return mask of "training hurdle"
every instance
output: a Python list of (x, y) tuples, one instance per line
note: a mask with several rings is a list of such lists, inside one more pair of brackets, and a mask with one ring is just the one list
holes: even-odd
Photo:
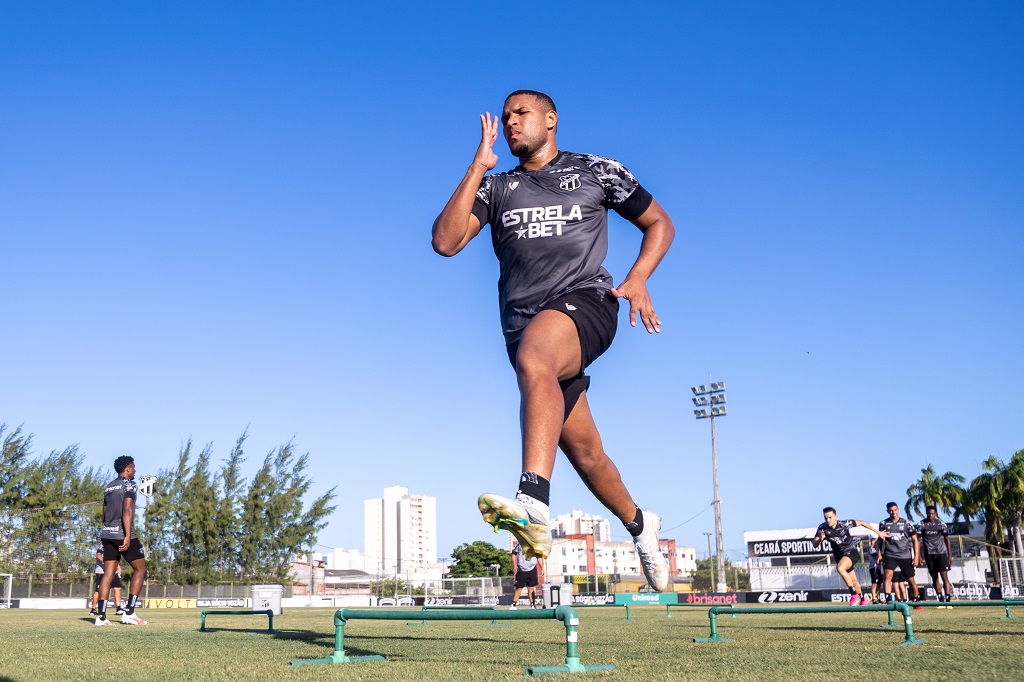
[(1002, 600), (980, 600), (976, 601), (962, 600), (947, 602), (930, 601), (908, 602), (913, 607), (919, 606), (922, 607), (939, 608), (948, 607), (1000, 607), (1005, 609), (1005, 616), (1000, 620), (1012, 620), (1017, 618), (1011, 614), (1010, 606), (1024, 606), (1024, 598), (1011, 598)]
[(268, 632), (273, 634), (273, 619), (274, 613), (272, 609), (260, 610), (233, 610), (211, 609), (202, 611), (201, 616), (201, 625), (200, 632), (207, 632), (205, 623), (208, 615), (216, 614), (223, 615), (266, 615), (269, 621), (268, 626)]
[[(683, 604), (666, 604), (666, 618), (670, 619), (672, 618), (671, 611), (672, 607), (694, 608), (707, 606), (707, 604)], [(722, 605), (717, 607), (722, 609), (727, 608), (732, 609), (736, 604), (729, 604), (728, 607)], [(731, 617), (735, 618), (737, 617), (734, 612)]]
[[(446, 610), (457, 611), (464, 610), (487, 611), (492, 612), (497, 610), (497, 606), (493, 605), (424, 605), (421, 611), (436, 610)], [(412, 626), (429, 625), (428, 621), (424, 619), (418, 623), (414, 622), (408, 622), (407, 625)], [(491, 625), (502, 625), (492, 619)]]
[(297, 660), (291, 661), (290, 665), (349, 663), (387, 659), (382, 655), (359, 656), (349, 657), (344, 653), (344, 632), (346, 623), (350, 620), (362, 619), (371, 620), (438, 620), (457, 621), (494, 619), (499, 620), (559, 620), (565, 625), (566, 651), (565, 664), (561, 666), (531, 666), (526, 669), (528, 676), (551, 673), (579, 673), (602, 670), (615, 670), (615, 666), (610, 664), (584, 665), (580, 663), (578, 652), (578, 633), (579, 617), (572, 607), (562, 605), (552, 609), (504, 611), (486, 611), (477, 609), (459, 610), (425, 610), (421, 611), (356, 609), (343, 608), (337, 611), (334, 618), (335, 630), (335, 649), (329, 658)]
[(924, 643), (926, 639), (914, 637), (912, 625), (911, 607), (904, 603), (891, 603), (883, 605), (853, 606), (788, 607), (742, 607), (726, 609), (716, 606), (709, 608), (710, 634), (709, 638), (693, 638), (692, 642), (719, 642), (732, 640), (722, 638), (718, 635), (717, 622), (717, 616), (724, 611), (739, 614), (749, 613), (754, 614), (851, 613), (877, 611), (900, 611), (904, 619), (905, 639), (899, 646)]

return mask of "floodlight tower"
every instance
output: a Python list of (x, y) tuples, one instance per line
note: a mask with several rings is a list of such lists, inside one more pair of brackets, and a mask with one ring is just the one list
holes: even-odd
[(694, 413), (696, 419), (710, 418), (711, 422), (711, 432), (714, 504), (718, 578), (718, 586), (726, 585), (724, 550), (721, 521), (721, 500), (719, 496), (719, 491), (714, 422), (715, 417), (721, 417), (727, 414), (725, 405), (726, 401), (724, 382), (712, 382), (708, 385), (700, 385), (691, 388), (695, 396), (692, 400), (695, 406)]

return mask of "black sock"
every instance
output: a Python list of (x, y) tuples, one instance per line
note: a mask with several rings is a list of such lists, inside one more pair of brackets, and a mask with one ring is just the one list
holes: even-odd
[(107, 601), (104, 599), (99, 599), (97, 606), (97, 612), (98, 618), (105, 619), (106, 615)]
[(518, 492), (535, 499), (545, 505), (549, 505), (550, 489), (550, 482), (534, 472), (523, 472), (520, 479)]
[(644, 531), (644, 523), (642, 511), (639, 507), (637, 507), (635, 516), (632, 522), (624, 524), (625, 527), (632, 537), (637, 537)]
[(848, 587), (849, 590), (851, 595), (857, 594), (856, 590), (852, 587)]
[(130, 615), (133, 614), (138, 603), (138, 596), (130, 593), (127, 604), (126, 613)]

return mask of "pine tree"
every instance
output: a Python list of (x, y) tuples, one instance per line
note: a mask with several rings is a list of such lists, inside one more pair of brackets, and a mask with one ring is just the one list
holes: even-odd
[(226, 575), (234, 576), (238, 574), (240, 563), (240, 518), (241, 496), (245, 481), (241, 476), (241, 466), (245, 461), (243, 445), (248, 435), (247, 430), (238, 438), (219, 475), (220, 487), (214, 523), (216, 531), (217, 545), (217, 569), (222, 581)]

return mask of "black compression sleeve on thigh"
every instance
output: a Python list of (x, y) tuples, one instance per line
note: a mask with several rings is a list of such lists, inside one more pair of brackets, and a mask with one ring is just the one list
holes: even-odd
[(590, 377), (582, 374), (570, 379), (560, 382), (560, 387), (563, 393), (564, 407), (564, 413), (563, 422), (567, 419), (582, 394), (589, 389), (590, 381)]

